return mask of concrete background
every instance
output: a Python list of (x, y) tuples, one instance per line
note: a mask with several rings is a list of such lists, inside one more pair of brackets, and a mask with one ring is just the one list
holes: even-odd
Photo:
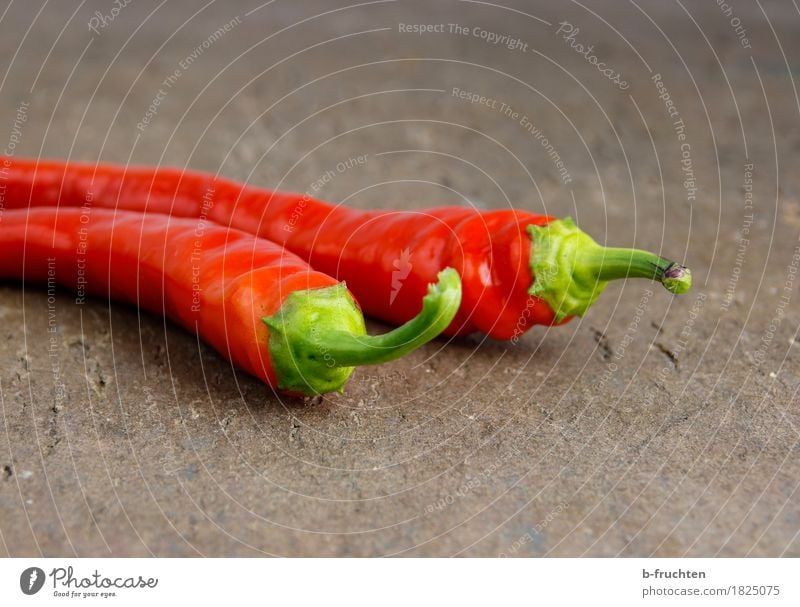
[[(398, 363), (358, 370), (344, 393), (307, 402), (278, 398), (169, 323), (102, 300), (77, 307), (69, 293), (0, 284), (0, 553), (13, 556), (341, 555), (596, 556), (799, 555), (798, 291), (800, 105), (797, 88), (800, 16), (789, 2), (734, 2), (728, 15), (713, 2), (516, 3), (503, 7), (471, 2), (299, 3), (178, 3), (132, 2), (110, 21), (112, 3), (40, 4), (25, 0), (7, 4), (0, 22), (0, 142), (6, 154), (186, 166), (300, 192), (348, 158), (367, 154), (367, 162), (335, 175), (320, 196), (362, 207), (419, 208), (436, 204), (508, 205), (573, 217), (600, 242), (651, 249), (692, 266), (697, 288), (679, 299), (640, 280), (612, 285), (585, 318), (555, 330), (535, 329), (515, 346), (475, 337), (431, 344)], [(547, 149), (516, 120), (499, 111), (502, 102), (528, 117), (562, 159), (570, 180), (566, 184)], [(405, 23), (459, 24), (470, 34), (399, 32)], [(658, 73), (686, 127), (681, 142), (653, 77)], [(499, 100), (494, 109), (464, 101), (451, 93), (455, 87)], [(605, 78), (590, 60), (591, 53), (620, 75), (627, 89)], [(513, 50), (480, 37), (480, 30), (521, 40)], [(161, 100), (146, 129), (137, 128), (161, 88)], [(752, 163), (752, 202), (745, 197), (746, 164)], [(95, 33), (87, 26), (97, 10), (108, 19)], [(556, 32), (565, 21), (578, 30), (571, 39)], [(695, 183), (683, 185), (687, 157)], [(213, 32), (228, 22), (230, 31), (212, 40)]]

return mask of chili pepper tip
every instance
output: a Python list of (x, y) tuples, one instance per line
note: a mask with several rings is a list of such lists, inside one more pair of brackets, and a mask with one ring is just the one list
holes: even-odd
[(690, 268), (674, 263), (668, 267), (664, 273), (661, 281), (664, 287), (673, 294), (682, 294), (687, 292), (691, 288), (692, 282), (692, 276)]

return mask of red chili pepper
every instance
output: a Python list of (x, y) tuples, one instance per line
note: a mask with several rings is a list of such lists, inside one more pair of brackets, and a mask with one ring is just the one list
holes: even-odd
[(0, 212), (0, 277), (39, 282), (49, 281), (78, 291), (81, 300), (85, 293), (106, 296), (166, 316), (203, 339), (234, 364), (275, 387), (293, 394), (311, 395), (340, 390), (357, 365), (374, 364), (396, 359), (434, 338), (450, 323), (460, 304), (460, 280), (454, 269), (444, 270), (425, 295), (421, 313), (406, 324), (382, 336), (367, 336), (362, 313), (344, 285), (327, 275), (313, 270), (303, 261), (280, 246), (246, 233), (190, 219), (103, 209), (33, 209)]
[(321, 202), (304, 195), (275, 192), (238, 184), (209, 174), (171, 169), (14, 160), (4, 169), (0, 168), (0, 201), (4, 182), (6, 206), (90, 204), (172, 214), (178, 216), (201, 217), (253, 233), (283, 245), (320, 270), (345, 280), (367, 314), (400, 324), (415, 315), (426, 287), (443, 267), (454, 267), (461, 275), (463, 286), (462, 306), (446, 333), (463, 334), (479, 330), (499, 340), (517, 337), (536, 324), (557, 324), (586, 313), (610, 280), (635, 276), (657, 280), (673, 293), (685, 293), (692, 285), (689, 269), (646, 251), (601, 247), (567, 218), (562, 220), (518, 210), (481, 211), (458, 207), (443, 207), (418, 211), (363, 211)]

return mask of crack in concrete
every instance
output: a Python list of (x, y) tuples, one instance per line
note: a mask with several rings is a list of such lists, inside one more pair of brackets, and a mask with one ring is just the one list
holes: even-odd
[(589, 327), (594, 339), (599, 346), (601, 351), (601, 356), (604, 360), (608, 360), (612, 357), (613, 353), (609, 340), (605, 333), (593, 327)]
[(55, 450), (62, 440), (58, 430), (58, 419), (61, 407), (57, 404), (53, 404), (50, 408), (51, 415), (49, 416), (48, 429), (48, 435), (50, 439), (44, 450), (44, 458), (49, 457)]
[(670, 361), (675, 369), (677, 369), (679, 365), (679, 361), (677, 355), (670, 349), (666, 346), (659, 342), (655, 342), (654, 344), (658, 350), (664, 354)]

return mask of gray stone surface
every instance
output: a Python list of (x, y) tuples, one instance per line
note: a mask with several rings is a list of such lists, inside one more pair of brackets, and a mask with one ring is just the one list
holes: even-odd
[[(713, 2), (517, 3), (506, 8), (480, 3), (373, 3), (354, 8), (333, 2), (198, 5), (134, 1), (94, 33), (87, 28), (95, 10), (110, 16), (112, 4), (12, 2), (0, 20), (0, 145), (19, 155), (189, 166), (281, 189), (306, 190), (330, 168), (336, 173), (319, 195), (360, 207), (407, 208), (471, 202), (571, 215), (601, 242), (654, 249), (693, 267), (697, 288), (679, 299), (638, 280), (612, 285), (585, 318), (555, 330), (536, 328), (515, 346), (473, 338), (436, 342), (395, 364), (358, 370), (344, 394), (308, 402), (277, 398), (188, 335), (156, 317), (98, 300), (77, 307), (69, 293), (0, 284), (0, 553), (15, 556), (161, 555), (692, 555), (800, 555), (798, 412), (798, 257), (800, 213), (798, 65), (800, 16), (789, 2), (736, 3), (728, 16)], [(456, 24), (522, 40), (514, 51), (471, 32), (400, 33), (399, 23)], [(652, 76), (659, 73), (686, 127), (680, 141)], [(591, 53), (622, 77), (626, 90), (605, 77), (573, 44), (595, 45)], [(547, 148), (520, 123), (523, 114), (548, 139), (569, 173), (566, 184)], [(684, 186), (681, 143), (688, 143), (696, 195)], [(495, 108), (458, 99), (454, 87), (496, 99)], [(753, 163), (752, 211), (743, 190), (747, 162)], [(337, 173), (336, 163), (366, 154), (367, 163)], [(160, 90), (162, 98), (146, 129), (137, 129)], [(562, 20), (580, 29), (570, 40), (556, 33)], [(740, 42), (731, 20), (745, 28), (750, 49)], [(521, 113), (515, 120), (501, 112), (501, 102)]]

